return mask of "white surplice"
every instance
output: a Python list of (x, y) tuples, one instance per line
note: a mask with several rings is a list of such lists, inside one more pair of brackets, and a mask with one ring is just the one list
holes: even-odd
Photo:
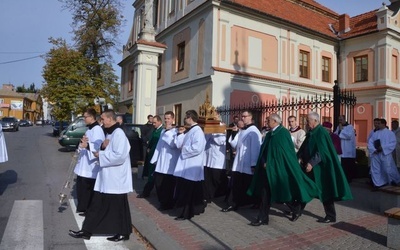
[(96, 125), (92, 128), (87, 130), (84, 134), (88, 137), (89, 143), (89, 149), (85, 148), (78, 148), (79, 152), (79, 158), (73, 172), (79, 176), (92, 179), (96, 179), (99, 168), (99, 164), (98, 159), (94, 157), (93, 152), (96, 152), (100, 150), (100, 147), (105, 138), (104, 132), (100, 125)]
[[(375, 186), (380, 186), (393, 183), (391, 182), (400, 183), (400, 175), (398, 171), (392, 156), (392, 153), (395, 149), (397, 141), (395, 136), (393, 132), (386, 128), (377, 131), (372, 134), (368, 142), (368, 147), (371, 163), (371, 174), (372, 180)], [(380, 140), (380, 144), (382, 148), (382, 152), (377, 152), (374, 143), (378, 140)]]
[(177, 135), (177, 131), (176, 127), (171, 129), (167, 130), (164, 129), (161, 133), (160, 138), (158, 142), (152, 158), (149, 162), (152, 164), (156, 163), (155, 173), (156, 172), (164, 174), (173, 175), (176, 166), (180, 151), (176, 146), (175, 142), (175, 138)]
[(0, 123), (0, 163), (9, 161), (8, 160), (8, 156), (6, 144), (4, 136), (2, 129), (2, 125)]
[(211, 134), (206, 134), (205, 136), (206, 142), (205, 151), (204, 166), (211, 168), (218, 169), (225, 169), (226, 155), (226, 135), (222, 133), (215, 133)]
[(183, 178), (188, 180), (195, 181), (199, 181), (204, 180), (204, 152), (206, 143), (204, 133), (198, 125), (195, 125), (190, 128), (190, 130), (184, 134), (177, 135), (175, 142), (177, 146), (181, 151), (174, 173), (174, 176)]
[(252, 175), (251, 167), (256, 165), (260, 151), (261, 143), (261, 138), (262, 138), (261, 134), (256, 126), (252, 125), (245, 129), (241, 129), (232, 141), (232, 137), (229, 138), (229, 142), (232, 148), (236, 149), (236, 153), (232, 169), (234, 171), (247, 174)]
[(354, 127), (350, 124), (347, 125), (342, 127), (344, 128), (339, 132), (339, 126), (334, 133), (338, 135), (340, 137), (341, 141), (342, 154), (341, 155), (342, 158), (356, 158), (356, 144)]
[(106, 135), (106, 139), (109, 139), (109, 143), (104, 151), (99, 151), (99, 160), (100, 168), (96, 180), (94, 190), (101, 193), (112, 194), (125, 194), (133, 191), (132, 174), (129, 150), (130, 152), (130, 144), (124, 132), (121, 128), (116, 128), (112, 133)]

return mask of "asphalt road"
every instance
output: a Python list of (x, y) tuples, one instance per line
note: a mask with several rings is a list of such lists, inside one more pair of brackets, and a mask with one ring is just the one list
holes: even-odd
[[(57, 138), (52, 136), (52, 126), (34, 126), (32, 127), (21, 127), (19, 132), (4, 132), (6, 140), (9, 158), (8, 162), (0, 164), (0, 236), (1, 240), (0, 249), (53, 249), (139, 249), (145, 249), (135, 236), (131, 236), (131, 240), (125, 242), (113, 243), (106, 241), (104, 237), (94, 237), (89, 241), (71, 238), (68, 234), (69, 229), (78, 230), (81, 225), (83, 218), (76, 215), (74, 208), (74, 177), (68, 178), (73, 152), (64, 150), (58, 143)], [(66, 201), (60, 204), (59, 199), (59, 192), (65, 193), (67, 197)], [(64, 185), (67, 179), (71, 180), (70, 188), (65, 189)]]

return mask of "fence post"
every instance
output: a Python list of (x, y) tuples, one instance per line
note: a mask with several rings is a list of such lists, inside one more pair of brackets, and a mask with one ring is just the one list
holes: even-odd
[(334, 124), (333, 129), (335, 129), (338, 125), (338, 118), (340, 114), (340, 101), (341, 103), (340, 96), (340, 90), (337, 79), (336, 81), (335, 79), (334, 83), (333, 92), (333, 101), (334, 109), (333, 118)]

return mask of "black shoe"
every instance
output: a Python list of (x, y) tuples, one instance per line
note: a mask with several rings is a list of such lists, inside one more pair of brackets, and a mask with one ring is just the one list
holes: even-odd
[(287, 216), (292, 216), (293, 215), (292, 211), (284, 211), (283, 213)]
[(248, 225), (254, 226), (267, 225), (268, 225), (268, 220), (263, 220), (265, 221), (261, 220), (257, 220), (252, 222)]
[(292, 213), (292, 218), (289, 219), (293, 222), (294, 222), (298, 220), (298, 219), (301, 215), (302, 214), (298, 214)]
[(182, 216), (179, 216), (177, 217), (173, 220), (182, 221), (187, 219)]
[(222, 209), (221, 211), (224, 212), (235, 211), (239, 208), (236, 206), (229, 206), (227, 207)]
[(115, 242), (124, 241), (129, 240), (129, 235), (125, 235), (117, 234), (112, 237), (108, 237), (107, 240)]
[(85, 212), (81, 212), (83, 213), (79, 213), (79, 216), (83, 216), (84, 217), (86, 215)]
[(78, 231), (69, 230), (69, 234), (71, 237), (78, 238), (82, 238), (86, 240), (90, 240), (91, 236), (91, 234), (87, 232), (83, 231), (82, 230)]
[(323, 219), (316, 220), (318, 221), (316, 222), (323, 223), (332, 223), (336, 222), (336, 219), (330, 219), (326, 217)]
[(139, 194), (135, 197), (138, 198), (146, 198), (150, 196), (145, 194), (141, 193), (143, 194)]

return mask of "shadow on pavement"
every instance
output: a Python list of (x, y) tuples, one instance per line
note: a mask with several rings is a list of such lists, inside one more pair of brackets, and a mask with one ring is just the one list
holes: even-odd
[(9, 184), (12, 184), (17, 182), (17, 180), (18, 174), (13, 170), (8, 170), (3, 173), (0, 173), (0, 195), (2, 195), (7, 188)]
[(386, 246), (386, 241), (387, 237), (378, 233), (371, 231), (364, 227), (345, 222), (339, 222), (334, 224), (333, 223), (332, 227), (345, 231), (377, 243), (381, 245)]
[(63, 147), (62, 147), (57, 150), (60, 152), (74, 152), (74, 150)]

